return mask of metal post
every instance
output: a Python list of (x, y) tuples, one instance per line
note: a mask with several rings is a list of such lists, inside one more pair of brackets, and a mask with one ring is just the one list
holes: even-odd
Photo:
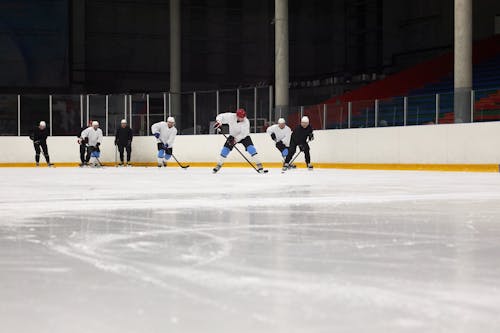
[(171, 116), (172, 104), (172, 99), (170, 91), (168, 95), (169, 97), (169, 107), (168, 116)]
[(407, 126), (407, 122), (408, 106), (408, 98), (406, 95), (404, 98), (404, 121), (403, 125), (406, 126)]
[(105, 96), (105, 105), (106, 111), (105, 109), (106, 119), (106, 136), (110, 135), (109, 134), (109, 96), (107, 93)]
[(274, 31), (275, 29), (275, 45), (274, 49), (275, 53), (275, 72), (276, 106), (277, 107), (287, 112), (289, 107), (289, 11), (288, 0), (275, 0)]
[(133, 123), (132, 125), (133, 121), (133, 111), (132, 104), (133, 106), (132, 101), (132, 95), (129, 95), (129, 110), (130, 126), (132, 129)]
[(194, 124), (193, 130), (193, 134), (196, 135), (196, 119), (196, 93), (194, 90), (193, 95), (193, 126)]
[(237, 104), (236, 102), (237, 106), (236, 107), (237, 109), (240, 108), (240, 91), (238, 88), (236, 92), (237, 94)]
[(52, 122), (53, 116), (52, 99), (52, 95), (49, 95), (49, 135), (51, 136), (53, 135), (53, 131), (52, 127), (53, 121)]
[(435, 99), (435, 108), (436, 112), (435, 117), (435, 124), (438, 124), (439, 122), (440, 104), (440, 95), (438, 94), (436, 94)]
[(304, 115), (304, 106), (300, 106), (300, 117), (301, 119)]
[(163, 109), (164, 121), (166, 121), (167, 116), (166, 116), (167, 114), (167, 110), (166, 112), (167, 106), (167, 97), (166, 93), (163, 93)]
[(216, 90), (216, 110), (217, 116), (220, 112), (220, 94), (219, 90)]
[(89, 96), (87, 93), (86, 98), (86, 121), (88, 125), (90, 117), (89, 110)]
[(471, 108), (470, 106), (471, 110), (471, 123), (475, 122), (474, 121), (475, 101), (475, 91), (473, 90), (471, 90)]
[(375, 101), (375, 112), (374, 127), (378, 127), (378, 123), (379, 107), (379, 101), (377, 98)]
[(21, 96), (19, 95), (17, 95), (18, 116), (18, 136), (21, 136)]
[(83, 100), (83, 96), (84, 95), (80, 94), (80, 113), (81, 123), (81, 127), (83, 127), (83, 108), (84, 108), (83, 104), (84, 104)]
[(326, 120), (327, 114), (327, 105), (325, 104), (323, 104), (323, 127), (324, 131), (326, 129), (326, 125), (327, 119)]
[(150, 134), (149, 131), (150, 133), (149, 127), (150, 129), (150, 103), (149, 94), (147, 94), (146, 97), (146, 118), (147, 122), (146, 131), (147, 136), (151, 135)]
[(352, 112), (352, 102), (348, 102), (348, 128), (351, 128), (351, 124)]
[(269, 124), (273, 123), (272, 122), (272, 118), (273, 102), (273, 101), (273, 85), (269, 86)]
[(257, 133), (257, 96), (257, 89), (258, 88), (254, 87), (254, 133)]
[(127, 103), (128, 105), (127, 98), (127, 94), (124, 94), (124, 119), (127, 119)]

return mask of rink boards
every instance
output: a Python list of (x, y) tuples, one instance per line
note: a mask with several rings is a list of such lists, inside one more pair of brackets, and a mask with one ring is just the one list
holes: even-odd
[[(409, 170), (499, 172), (500, 150), (497, 146), (500, 141), (500, 122), (495, 122), (482, 123), (376, 128), (315, 131), (315, 140), (310, 143), (311, 149), (312, 161), (316, 168)], [(224, 137), (217, 135), (178, 135), (174, 145), (174, 155), (181, 161), (189, 164), (194, 167), (211, 167), (216, 161), (224, 141)], [(32, 143), (28, 137), (0, 137), (0, 166), (9, 167), (33, 167), (34, 153)], [(76, 137), (49, 137), (48, 143), (51, 160), (58, 166), (75, 167), (79, 161), (79, 148), (76, 142)], [(133, 143), (132, 164), (136, 166), (156, 166), (156, 140), (152, 137), (135, 137)], [(251, 135), (261, 159), (268, 168), (281, 167), (281, 157), (269, 136), (265, 132)], [(101, 161), (106, 165), (114, 165), (117, 157), (114, 145), (114, 137), (105, 137), (101, 150)], [(247, 165), (238, 152), (234, 151), (230, 154), (226, 166), (243, 167)], [(299, 167), (303, 166), (303, 156), (298, 156)]]

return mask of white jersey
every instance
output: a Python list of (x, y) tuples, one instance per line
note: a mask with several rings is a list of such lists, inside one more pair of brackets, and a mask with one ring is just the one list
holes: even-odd
[(282, 141), (285, 146), (289, 148), (292, 133), (291, 128), (286, 125), (282, 130), (277, 123), (267, 128), (266, 132), (270, 135), (274, 133), (276, 137), (275, 141), (277, 142)]
[(245, 117), (243, 121), (239, 122), (238, 123), (236, 113), (227, 112), (229, 113), (224, 113), (220, 114), (216, 117), (216, 121), (225, 124), (229, 124), (229, 134), (235, 138), (235, 142), (239, 142), (250, 134), (250, 124), (249, 120)]
[(175, 126), (170, 127), (169, 129), (167, 122), (164, 121), (153, 124), (151, 127), (151, 131), (153, 134), (157, 133), (161, 134), (158, 140), (162, 142), (163, 144), (167, 144), (169, 148), (173, 146), (177, 132), (177, 130)]
[(82, 139), (88, 138), (88, 145), (91, 146), (96, 146), (97, 143), (101, 144), (103, 139), (103, 133), (101, 129), (99, 128), (98, 127), (96, 131), (93, 127), (88, 127), (88, 128), (83, 131), (82, 131), (81, 135)]

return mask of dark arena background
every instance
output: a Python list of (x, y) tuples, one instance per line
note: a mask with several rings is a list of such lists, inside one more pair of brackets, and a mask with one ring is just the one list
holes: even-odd
[(0, 331), (25, 333), (150, 332), (284, 333), (349, 332), (500, 332), (500, 1), (496, 0), (33, 0), (0, 0)]

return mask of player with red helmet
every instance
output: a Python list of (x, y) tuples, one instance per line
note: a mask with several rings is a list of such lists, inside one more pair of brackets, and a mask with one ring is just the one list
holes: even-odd
[(227, 157), (235, 145), (239, 143), (243, 145), (248, 153), (252, 156), (253, 160), (257, 166), (257, 170), (261, 173), (265, 172), (256, 150), (250, 137), (250, 123), (246, 115), (245, 110), (240, 108), (234, 113), (230, 112), (219, 114), (216, 118), (215, 128), (219, 129), (224, 124), (229, 124), (229, 134), (221, 152), (218, 164), (214, 167), (213, 172), (215, 173), (219, 171)]

